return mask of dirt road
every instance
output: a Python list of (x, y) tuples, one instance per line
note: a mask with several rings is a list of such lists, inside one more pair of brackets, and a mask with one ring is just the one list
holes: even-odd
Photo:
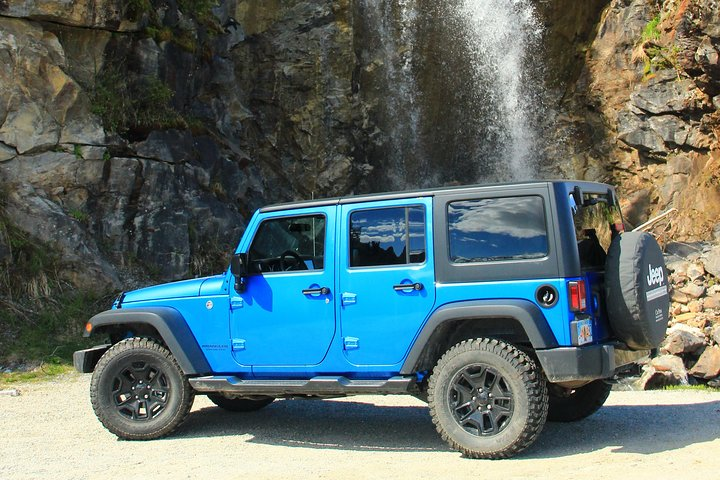
[(229, 415), (211, 404), (205, 397), (197, 397), (193, 411), (178, 432), (169, 438), (148, 442), (121, 442), (103, 428), (93, 415), (88, 396), (89, 375), (70, 375), (53, 381), (19, 386), (21, 397), (0, 396), (0, 479), (142, 479), (305, 478), (399, 479), (406, 478), (623, 478), (644, 479), (673, 478), (718, 478), (720, 474), (720, 394), (688, 391), (660, 392), (613, 392), (604, 408), (588, 419), (572, 424), (547, 424), (538, 442), (518, 458), (499, 461), (469, 460), (448, 449), (435, 432), (424, 404), (410, 397), (360, 397), (323, 401), (278, 401), (260, 412)]

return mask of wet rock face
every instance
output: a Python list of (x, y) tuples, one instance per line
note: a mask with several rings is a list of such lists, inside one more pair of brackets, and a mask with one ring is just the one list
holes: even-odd
[[(494, 174), (493, 158), (475, 158), (468, 130), (487, 122), (471, 109), (469, 118), (454, 114), (456, 109), (488, 103), (467, 93), (467, 76), (472, 74), (456, 31), (437, 2), (417, 0), (422, 19), (401, 17), (399, 3), (388, 2), (389, 22), (420, 21), (411, 39), (401, 25), (383, 26), (395, 34), (393, 48), (380, 49), (375, 3), (356, 0), (271, 1), (229, 0), (204, 11), (201, 2), (125, 2), (110, 0), (67, 2), (0, 0), (0, 175), (14, 223), (58, 249), (77, 272), (72, 278), (102, 279), (89, 285), (122, 287), (129, 271), (144, 270), (159, 281), (218, 270), (255, 208), (271, 202), (476, 180), (476, 172)], [(657, 211), (673, 206), (680, 210), (671, 231), (691, 238), (713, 230), (719, 214), (717, 132), (719, 29), (718, 10), (713, 2), (649, 2), (642, 0), (532, 2), (545, 29), (542, 45), (527, 54), (546, 78), (557, 127), (541, 133), (554, 145), (536, 176), (567, 176), (620, 183), (627, 218), (637, 225)], [(663, 8), (658, 49), (678, 53), (671, 68), (656, 61), (650, 76), (633, 56), (646, 26)], [(391, 61), (408, 61), (415, 50), (411, 69), (418, 92), (404, 101), (394, 77), (383, 74)], [(414, 116), (413, 105), (430, 121), (421, 129), (392, 130), (393, 119)], [(411, 153), (399, 168), (387, 159), (396, 147)], [(53, 215), (55, 229), (41, 230), (43, 215)]]

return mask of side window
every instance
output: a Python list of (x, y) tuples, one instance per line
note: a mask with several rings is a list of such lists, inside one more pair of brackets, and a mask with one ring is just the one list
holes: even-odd
[(394, 265), (421, 263), (425, 262), (426, 252), (425, 227), (425, 208), (420, 206), (355, 211), (350, 216), (350, 250), (349, 255), (351, 267)]
[(249, 250), (250, 267), (253, 272), (257, 273), (281, 271), (292, 271), (324, 269), (325, 219), (323, 215), (306, 216), (267, 219), (261, 223)]
[(469, 263), (542, 258), (548, 255), (548, 241), (543, 200), (538, 196), (480, 199), (452, 202), (448, 204), (449, 252), (451, 263)]

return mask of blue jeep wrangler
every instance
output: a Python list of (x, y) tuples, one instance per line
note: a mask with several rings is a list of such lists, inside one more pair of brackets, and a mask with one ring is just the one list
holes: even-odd
[(108, 430), (124, 439), (153, 439), (172, 433), (189, 413), (195, 394), (206, 394), (216, 405), (231, 411), (255, 411), (278, 398), (321, 398), (360, 394), (411, 394), (427, 401), (433, 422), (444, 440), (470, 458), (506, 458), (519, 452), (536, 440), (546, 420), (575, 421), (594, 413), (606, 401), (616, 369), (647, 355), (663, 339), (668, 319), (668, 284), (661, 250), (650, 234), (625, 232), (614, 188), (607, 185), (572, 180), (447, 188), (318, 200), (264, 207), (255, 213), (224, 274), (150, 287), (121, 294), (109, 310), (93, 316), (86, 325), (86, 334), (107, 338), (107, 344), (75, 353), (75, 367), (82, 372), (93, 372), (90, 397), (97, 417)]

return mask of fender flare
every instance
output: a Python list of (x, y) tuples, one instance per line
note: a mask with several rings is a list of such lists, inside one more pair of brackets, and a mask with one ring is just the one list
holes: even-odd
[(184, 318), (176, 309), (169, 307), (149, 307), (145, 308), (128, 308), (108, 310), (94, 316), (87, 322), (92, 328), (88, 331), (87, 327), (84, 336), (88, 337), (97, 330), (103, 327), (133, 324), (143, 324), (152, 326), (159, 334), (177, 361), (184, 373), (188, 375), (200, 375), (211, 373), (211, 368), (195, 337)]
[(508, 300), (480, 300), (459, 302), (443, 305), (433, 312), (421, 330), (412, 346), (408, 355), (400, 370), (400, 374), (410, 374), (415, 373), (415, 368), (426, 346), (435, 330), (444, 323), (458, 320), (473, 319), (482, 322), (483, 319), (500, 319), (504, 318), (516, 320), (524, 330), (534, 349), (538, 350), (558, 347), (558, 343), (545, 317), (538, 306), (526, 300), (510, 299)]

